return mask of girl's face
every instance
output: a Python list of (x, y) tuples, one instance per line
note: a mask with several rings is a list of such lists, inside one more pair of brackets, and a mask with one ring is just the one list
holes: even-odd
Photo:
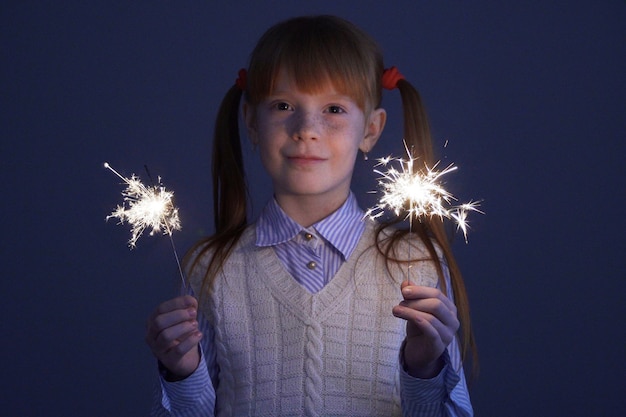
[(377, 109), (364, 113), (352, 98), (336, 92), (330, 83), (327, 87), (316, 93), (300, 92), (286, 72), (281, 71), (276, 79), (274, 91), (253, 109), (243, 107), (251, 140), (258, 146), (262, 162), (273, 182), (275, 197), (283, 209), (297, 201), (314, 204), (309, 207), (313, 210), (320, 202), (331, 212), (338, 208), (348, 196), (355, 160), (359, 149), (368, 153), (376, 142), (383, 129), (386, 115), (384, 109)]

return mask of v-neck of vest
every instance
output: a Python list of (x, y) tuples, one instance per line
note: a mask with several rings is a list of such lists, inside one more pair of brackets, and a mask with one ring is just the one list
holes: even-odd
[[(272, 247), (257, 247), (252, 251), (253, 261), (259, 265), (260, 277), (260, 284), (267, 286), (275, 298), (306, 322), (308, 319), (323, 320), (334, 311), (349, 292), (354, 290), (358, 284), (359, 277), (354, 274), (360, 256), (373, 244), (373, 226), (369, 221), (352, 255), (339, 269), (329, 283), (316, 293), (311, 293), (294, 279), (282, 264)], [(254, 246), (254, 232), (251, 241)]]

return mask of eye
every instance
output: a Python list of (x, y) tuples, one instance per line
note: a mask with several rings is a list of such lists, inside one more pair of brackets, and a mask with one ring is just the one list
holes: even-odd
[(337, 105), (330, 105), (327, 110), (329, 113), (336, 114), (345, 113), (345, 110), (341, 107)]
[(286, 102), (278, 102), (274, 104), (274, 108), (277, 110), (283, 111), (287, 111), (292, 109), (290, 105)]

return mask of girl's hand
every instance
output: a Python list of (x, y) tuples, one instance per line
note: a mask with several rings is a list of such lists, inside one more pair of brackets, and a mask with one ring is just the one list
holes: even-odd
[(202, 337), (202, 333), (198, 330), (197, 313), (198, 304), (196, 299), (190, 296), (181, 296), (160, 304), (148, 320), (145, 340), (156, 357), (169, 372), (167, 380), (180, 380), (185, 378), (195, 371), (199, 363), (200, 357), (198, 344)]
[(408, 373), (414, 377), (425, 378), (431, 378), (437, 375), (443, 367), (441, 356), (448, 345), (453, 341), (460, 324), (457, 317), (457, 309), (453, 302), (448, 298), (437, 288), (418, 286), (409, 281), (404, 281), (401, 285), (401, 290), (404, 300), (393, 308), (393, 315), (407, 321), (406, 330), (407, 334), (404, 349), (404, 360)]

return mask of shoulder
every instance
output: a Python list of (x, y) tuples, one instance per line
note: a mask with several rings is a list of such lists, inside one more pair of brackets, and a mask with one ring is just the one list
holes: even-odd
[[(185, 256), (185, 259), (203, 261), (210, 260), (215, 252), (219, 249), (216, 237), (214, 236), (210, 236), (200, 240), (194, 244)], [(251, 224), (246, 226), (246, 227), (235, 243), (234, 248), (238, 248), (249, 245), (251, 242), (253, 245), (256, 237), (255, 224)]]
[[(187, 253), (184, 258), (185, 272), (190, 282), (202, 282), (207, 271), (216, 253), (225, 248), (229, 244), (218, 242), (213, 235), (197, 242)], [(250, 251), (250, 247), (254, 247), (256, 234), (254, 225), (248, 225), (237, 240), (231, 250), (228, 257), (229, 259), (233, 256), (240, 256), (244, 253)]]
[(369, 241), (369, 246), (373, 251), (374, 257), (382, 260), (389, 274), (395, 277), (407, 278), (407, 271), (411, 270), (408, 278), (417, 284), (435, 287), (439, 282), (438, 266), (444, 261), (443, 252), (435, 240), (428, 238), (427, 242), (420, 235), (392, 226), (385, 227), (381, 224), (372, 220), (367, 220), (366, 227), (362, 239)]
[(434, 251), (437, 258), (442, 259), (443, 253), (437, 241), (429, 237), (426, 242), (424, 238), (417, 233), (412, 233), (406, 230), (401, 229), (393, 225), (385, 226), (374, 220), (367, 219), (363, 236), (385, 251), (388, 249), (392, 254), (407, 255), (411, 254), (410, 258), (417, 259), (432, 259), (433, 255), (430, 248)]

